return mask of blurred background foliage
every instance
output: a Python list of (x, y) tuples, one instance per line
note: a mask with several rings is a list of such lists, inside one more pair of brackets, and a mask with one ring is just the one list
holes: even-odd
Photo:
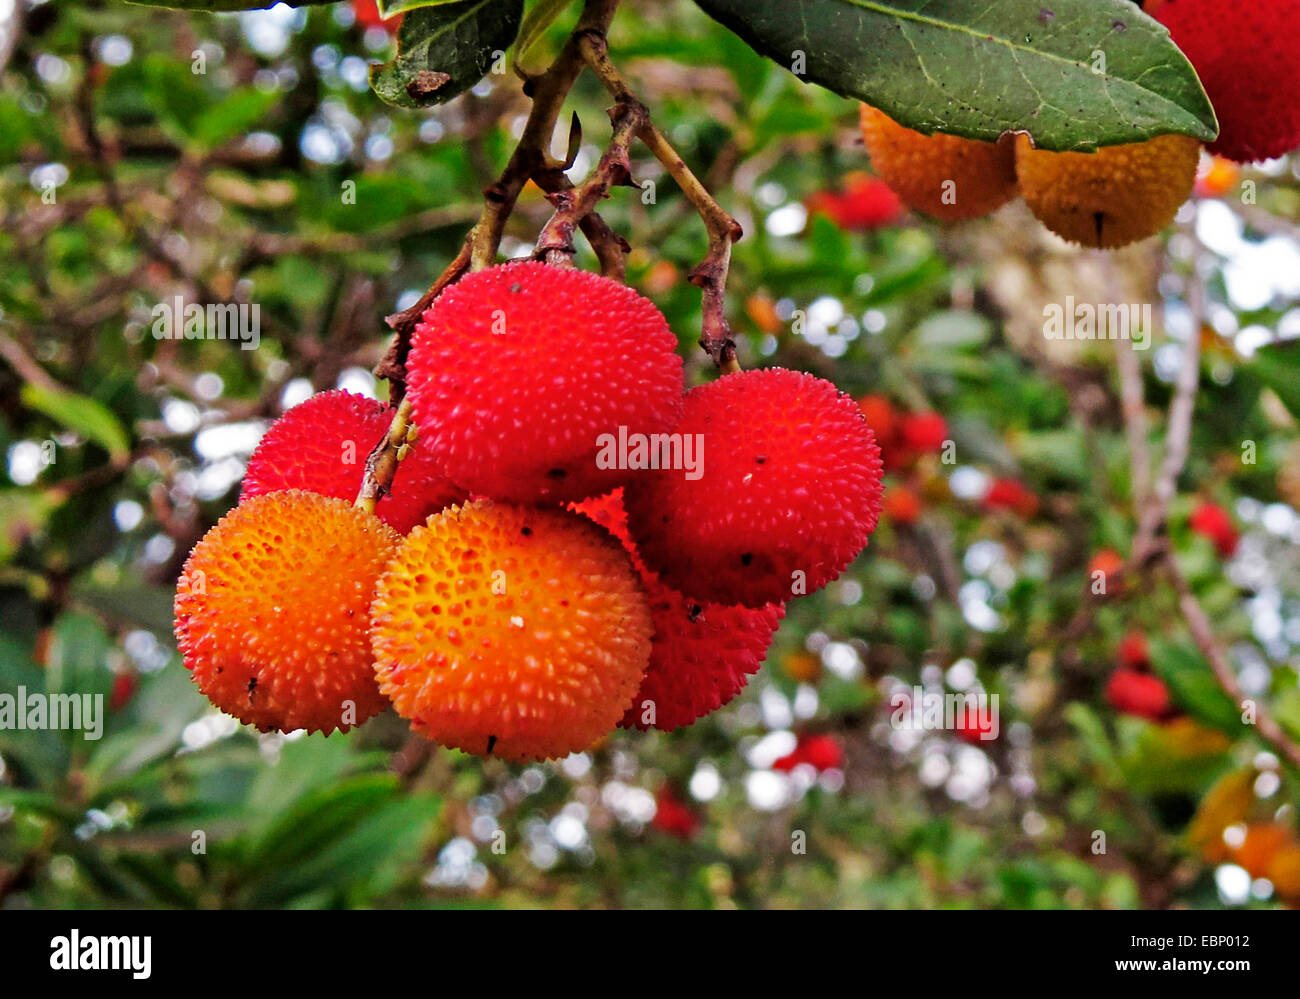
[[(899, 447), (888, 481), (893, 503), (867, 551), (835, 585), (792, 604), (764, 668), (738, 701), (674, 735), (623, 733), (560, 763), (520, 768), (429, 747), (390, 713), (346, 737), (260, 735), (211, 710), (181, 667), (170, 632), (170, 595), (188, 549), (235, 501), (245, 461), (270, 419), (310, 393), (337, 386), (384, 396), (370, 372), (387, 346), (382, 316), (411, 304), (451, 259), (519, 132), (528, 104), (509, 71), (436, 110), (397, 111), (369, 93), (366, 63), (391, 57), (390, 32), (360, 24), (350, 5), (197, 16), (110, 3), (0, 2), (0, 192), (4, 214), (0, 276), (0, 482), (0, 689), (103, 694), (109, 707), (102, 741), (71, 732), (0, 730), (0, 903), (6, 906), (1269, 907), (1300, 901), (1295, 779), (1213, 681), (1167, 581), (1092, 592), (1097, 552), (1128, 553), (1137, 524), (1115, 357), (1124, 344), (1050, 341), (1043, 336), (1043, 305), (1066, 300), (1154, 303), (1157, 330), (1140, 359), (1155, 457), (1184, 344), (1202, 339), (1201, 389), (1169, 534), (1183, 574), (1228, 651), (1243, 692), (1266, 703), (1290, 739), (1300, 738), (1300, 584), (1295, 357), (1267, 343), (1300, 335), (1297, 165), (1275, 161), (1201, 191), (1170, 234), (1106, 260), (1047, 237), (1018, 204), (974, 224), (946, 229), (895, 211), (855, 221), (826, 199), (866, 169), (853, 103), (801, 83), (681, 0), (629, 2), (612, 28), (610, 51), (680, 152), (744, 226), (729, 285), (743, 364), (780, 364), (828, 376), (853, 396), (886, 396), (892, 414), (940, 412), (947, 449)], [(657, 163), (638, 149), (635, 178), (656, 183), (652, 200), (620, 188), (601, 211), (632, 244), (627, 280), (658, 303), (679, 335), (693, 381), (712, 377), (698, 347), (699, 294), (683, 277), (707, 248), (703, 228)], [(888, 723), (892, 695), (915, 687), (999, 695), (999, 736), (898, 730)], [(154, 339), (150, 309), (174, 298), (259, 304), (261, 344)], [(1126, 633), (1140, 632), (1175, 704), (1156, 721), (1117, 711), (1105, 692)], [(584, 127), (573, 179), (594, 166), (608, 132), (604, 94), (585, 76), (569, 101)], [(506, 256), (526, 255), (550, 208), (530, 187), (507, 231)], [(1226, 509), (1239, 536), (1220, 549), (1188, 520), (1207, 500)], [(571, 10), (528, 56), (536, 69), (561, 43)]]

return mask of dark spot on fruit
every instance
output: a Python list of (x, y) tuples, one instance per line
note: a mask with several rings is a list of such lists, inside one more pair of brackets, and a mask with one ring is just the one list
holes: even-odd
[(695, 622), (703, 612), (703, 607), (699, 604), (692, 604), (688, 612), (688, 617), (691, 622)]
[(510, 293), (519, 293), (522, 287), (520, 282), (514, 282), (510, 287)]
[(249, 699), (252, 700), (258, 684), (258, 677), (251, 677), (247, 684), (247, 691)]
[(489, 735), (487, 744), (486, 755), (490, 755), (492, 753), (496, 743), (498, 741), (498, 737), (494, 735)]
[(525, 536), (531, 536), (533, 532), (531, 528), (527, 526), (522, 528), (521, 533)]
[(567, 477), (567, 471), (562, 468), (555, 468), (548, 470), (547, 475), (549, 478), (556, 479), (563, 479)]
[(752, 553), (745, 553), (741, 555), (741, 561), (744, 566), (748, 566), (752, 563), (753, 557)]
[(764, 464), (767, 459), (767, 455), (760, 455), (755, 457), (756, 463), (760, 464)]

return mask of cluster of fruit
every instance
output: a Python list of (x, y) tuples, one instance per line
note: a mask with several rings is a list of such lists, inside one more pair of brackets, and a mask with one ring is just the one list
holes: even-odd
[[(736, 372), (685, 392), (676, 339), (655, 305), (618, 282), (570, 268), (520, 261), (470, 274), (440, 294), (413, 333), (406, 369), (413, 432), (401, 435), (401, 411), (344, 392), (325, 392), (290, 410), (270, 429), (250, 460), (240, 503), (196, 545), (178, 584), (174, 615), (179, 646), (198, 686), (218, 707), (261, 729), (345, 730), (391, 706), (419, 732), (444, 746), (516, 760), (548, 758), (586, 749), (618, 725), (669, 730), (689, 723), (733, 698), (762, 663), (788, 600), (833, 581), (865, 545), (881, 510), (881, 461), (872, 432), (856, 404), (823, 379), (783, 369)], [(366, 456), (383, 440), (402, 441), (392, 489), (366, 503)]]
[[(1149, 237), (1168, 225), (1195, 188), (1201, 143), (1184, 135), (1161, 135), (1141, 142), (1105, 147), (1093, 153), (1057, 152), (1035, 149), (1028, 135), (1005, 136), (1001, 142), (987, 143), (945, 134), (927, 135), (904, 127), (879, 110), (863, 104), (859, 125), (874, 169), (907, 206), (942, 220), (970, 219), (987, 214), (1020, 194), (1039, 221), (1060, 237), (1087, 246), (1112, 249)], [(1166, 0), (1148, 6), (1148, 12), (1164, 23), (1201, 78), (1220, 121), (1220, 134), (1207, 150), (1230, 161), (1251, 162), (1276, 157), (1300, 147), (1300, 109), (1293, 97), (1300, 92), (1300, 60), (1295, 59), (1295, 39), (1300, 32), (1300, 0), (1259, 0), (1242, 6), (1212, 0)], [(846, 217), (850, 214), (837, 203), (833, 207)]]

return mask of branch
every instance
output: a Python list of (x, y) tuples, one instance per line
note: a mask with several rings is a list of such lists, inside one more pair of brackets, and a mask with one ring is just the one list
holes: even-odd
[(1196, 645), (1209, 664), (1220, 687), (1239, 707), (1249, 699), (1255, 708), (1255, 727), (1260, 737), (1296, 768), (1300, 770), (1300, 745), (1294, 743), (1258, 699), (1247, 698), (1242, 691), (1235, 671), (1214, 635), (1211, 623), (1178, 566), (1172, 551), (1166, 550), (1164, 562), (1178, 594), (1179, 604)]
[[(721, 207), (647, 115), (637, 135), (678, 184), (703, 221), (709, 238), (709, 249), (704, 260), (688, 274), (688, 281), (701, 288), (703, 321), (700, 344), (725, 374), (739, 370), (734, 341), (725, 312), (725, 287), (729, 269), (732, 244), (742, 236), (743, 230), (737, 221)], [(576, 33), (583, 58), (620, 105), (639, 103), (608, 56), (608, 46), (603, 31), (588, 30), (584, 35)]]

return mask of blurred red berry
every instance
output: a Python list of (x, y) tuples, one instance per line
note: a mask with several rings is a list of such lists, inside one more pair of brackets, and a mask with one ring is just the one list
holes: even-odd
[(388, 18), (384, 18), (380, 15), (377, 4), (377, 0), (352, 0), (352, 7), (357, 25), (364, 30), (377, 27), (385, 29), (391, 35), (395, 35), (405, 14), (400, 13)]
[(1119, 668), (1113, 672), (1107, 684), (1105, 693), (1108, 701), (1115, 710), (1156, 721), (1164, 719), (1172, 713), (1173, 708), (1168, 689), (1163, 680), (1152, 674), (1126, 668)]
[(133, 697), (138, 687), (138, 680), (136, 674), (131, 671), (116, 673), (109, 699), (110, 710), (117, 711), (125, 707)]
[(954, 717), (954, 732), (965, 741), (975, 745), (996, 740), (994, 719), (991, 714), (981, 712), (977, 704), (965, 703), (963, 709)]
[(843, 191), (818, 191), (807, 199), (806, 206), (810, 213), (827, 215), (839, 228), (848, 231), (868, 231), (892, 225), (900, 219), (904, 210), (901, 202), (892, 189), (879, 178), (860, 173), (848, 175)]
[(1039, 506), (1039, 498), (1016, 480), (1007, 478), (1001, 478), (993, 480), (982, 502), (986, 511), (1009, 510), (1027, 519), (1031, 518), (1037, 513)]
[(698, 830), (701, 824), (700, 816), (678, 797), (671, 787), (667, 785), (661, 787), (656, 796), (656, 810), (650, 824), (659, 831), (685, 839), (690, 839)]
[(1117, 652), (1117, 664), (1121, 669), (1134, 670), (1148, 669), (1150, 665), (1149, 649), (1146, 636), (1140, 632), (1130, 631), (1122, 639)]
[(1210, 539), (1222, 557), (1229, 558), (1234, 554), (1238, 541), (1238, 533), (1228, 513), (1217, 504), (1206, 502), (1197, 507), (1188, 522), (1192, 530)]
[(948, 439), (948, 426), (943, 416), (935, 412), (907, 414), (901, 419), (899, 429), (903, 445), (907, 448), (920, 453), (939, 453)]
[(915, 492), (905, 486), (898, 486), (886, 491), (883, 501), (882, 510), (882, 516), (900, 524), (913, 524), (919, 519), (922, 509), (921, 499)]
[(843, 752), (839, 742), (829, 735), (806, 735), (799, 738), (795, 748), (790, 754), (775, 761), (772, 766), (775, 771), (790, 771), (802, 764), (807, 764), (819, 771), (842, 768), (844, 760)]
[(1089, 588), (1092, 589), (1097, 581), (1097, 574), (1099, 573), (1104, 577), (1105, 593), (1112, 593), (1118, 590), (1122, 582), (1121, 575), (1125, 563), (1120, 554), (1113, 549), (1106, 548), (1096, 552), (1090, 561), (1088, 566)]

